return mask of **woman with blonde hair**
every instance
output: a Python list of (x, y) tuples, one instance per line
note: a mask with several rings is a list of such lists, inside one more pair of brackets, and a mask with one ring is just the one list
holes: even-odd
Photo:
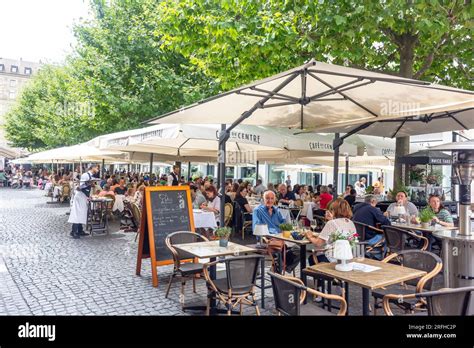
[[(357, 233), (354, 223), (350, 220), (352, 217), (352, 211), (348, 202), (341, 198), (334, 200), (327, 211), (325, 217), (328, 221), (321, 232), (318, 237), (314, 236), (311, 231), (306, 232), (306, 236), (317, 248), (328, 247), (332, 243), (331, 236), (334, 232), (340, 232), (349, 236)], [(330, 262), (324, 253), (316, 256), (319, 262)], [(313, 258), (309, 258), (309, 263), (314, 264)]]

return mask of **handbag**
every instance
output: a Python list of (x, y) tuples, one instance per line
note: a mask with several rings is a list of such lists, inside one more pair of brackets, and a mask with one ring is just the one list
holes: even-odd
[[(268, 241), (267, 246), (267, 250), (270, 255), (274, 253), (281, 253), (282, 257), (281, 275), (282, 274), (284, 274), (286, 269), (286, 245), (284, 241), (279, 239), (273, 238), (272, 238)], [(275, 272), (278, 273), (278, 270), (274, 269)]]

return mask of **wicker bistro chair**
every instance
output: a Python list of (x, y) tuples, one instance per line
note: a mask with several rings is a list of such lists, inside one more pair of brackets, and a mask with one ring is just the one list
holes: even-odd
[(425, 237), (421, 235), (416, 234), (410, 231), (392, 226), (387, 225), (383, 225), (382, 227), (388, 253), (397, 253), (409, 249), (415, 249), (409, 245), (409, 239), (413, 239), (423, 243), (420, 250), (424, 251), (428, 248), (429, 244), (429, 240)]
[(111, 194), (107, 194), (103, 196), (106, 198), (112, 199), (112, 201), (107, 203), (107, 211), (109, 215), (109, 217), (113, 220), (115, 220), (115, 218), (112, 210), (115, 203), (115, 196)]
[[(403, 266), (419, 270), (427, 271), (426, 275), (420, 278), (407, 281), (397, 286), (392, 286), (386, 289), (378, 289), (371, 292), (374, 299), (374, 315), (376, 314), (376, 310), (381, 307), (381, 301), (387, 296), (387, 301), (396, 305), (406, 312), (413, 312), (418, 309), (425, 307), (426, 303), (423, 299), (419, 299), (414, 296), (408, 298), (407, 295), (413, 295), (416, 293), (420, 293), (425, 290), (432, 290), (433, 278), (442, 270), (442, 260), (436, 255), (428, 251), (414, 250), (405, 250), (392, 254), (385, 258), (382, 262), (395, 262)], [(387, 307), (386, 312), (390, 309)]]
[[(180, 231), (169, 234), (164, 241), (166, 245), (171, 252), (173, 257), (174, 267), (173, 272), (170, 277), (165, 296), (166, 299), (168, 297), (172, 282), (175, 277), (180, 276), (181, 280), (181, 304), (184, 311), (184, 289), (187, 279), (193, 279), (193, 292), (196, 292), (196, 288), (195, 281), (196, 275), (202, 275), (204, 264), (196, 262), (194, 256), (186, 252), (177, 249), (172, 246), (176, 244), (191, 243), (206, 241), (208, 241), (208, 239), (198, 233), (185, 231)], [(192, 259), (193, 262), (182, 263), (182, 261), (188, 259)]]
[[(255, 292), (257, 271), (263, 255), (248, 255), (246, 256), (233, 257), (208, 263), (204, 265), (204, 276), (207, 282), (208, 288), (211, 293), (208, 297), (206, 314), (209, 315), (211, 299), (214, 295), (216, 300), (225, 304), (227, 308), (227, 315), (231, 315), (232, 309), (238, 305), (240, 306), (240, 315), (243, 315), (243, 304), (255, 306), (256, 314), (261, 315), (255, 297)], [(217, 265), (217, 263), (225, 263), (226, 269), (226, 277), (219, 279), (211, 279), (209, 272), (210, 267)]]
[(62, 189), (61, 194), (59, 197), (60, 202), (69, 201), (70, 201), (71, 197), (71, 187), (69, 183), (67, 183), (62, 185)]
[(141, 214), (141, 213), (140, 209), (136, 203), (130, 203), (132, 214), (132, 221), (136, 230), (136, 232), (135, 241), (136, 241), (140, 232)]
[(417, 299), (426, 301), (428, 316), (461, 316), (474, 315), (474, 304), (472, 300), (472, 294), (474, 291), (474, 286), (469, 287), (457, 288), (445, 288), (434, 291), (424, 292), (407, 295), (398, 295), (395, 299), (395, 295), (386, 295), (383, 299), (383, 307), (386, 314), (392, 316), (393, 314), (390, 308), (390, 301), (395, 300), (404, 300), (417, 298)]
[(224, 224), (226, 227), (229, 226), (232, 221), (233, 214), (234, 208), (232, 203), (226, 203), (224, 212), (225, 212)]
[(365, 251), (366, 255), (370, 258), (381, 259), (384, 254), (384, 247), (385, 241), (383, 237), (378, 243), (371, 246), (366, 243), (367, 237), (367, 230), (378, 234), (382, 234), (385, 232), (382, 230), (374, 227), (357, 221), (353, 221), (356, 228), (357, 232), (360, 237), (360, 244), (365, 244)]
[(294, 316), (300, 316), (336, 315), (320, 307), (310, 304), (303, 305), (307, 293), (317, 296), (320, 296), (325, 299), (339, 301), (340, 303), (339, 311), (337, 315), (342, 316), (346, 314), (347, 306), (346, 300), (341, 296), (323, 293), (305, 286), (301, 279), (293, 277), (284, 276), (271, 272), (269, 272), (271, 279), (275, 305), (279, 315)]

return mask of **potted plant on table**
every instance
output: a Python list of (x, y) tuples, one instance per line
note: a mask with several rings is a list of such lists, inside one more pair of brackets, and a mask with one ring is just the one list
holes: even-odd
[(293, 228), (292, 224), (286, 223), (282, 223), (284, 224), (280, 224), (279, 227), (281, 231), (284, 238), (290, 238), (291, 234), (292, 230), (293, 232)]
[(435, 216), (435, 215), (433, 211), (430, 207), (425, 207), (424, 209), (420, 211), (419, 216), (419, 217), (422, 227), (426, 228), (429, 227), (431, 221)]
[(219, 241), (219, 246), (223, 247), (227, 247), (228, 246), (228, 242), (231, 232), (231, 228), (229, 227), (221, 227), (216, 230), (215, 235), (218, 237)]

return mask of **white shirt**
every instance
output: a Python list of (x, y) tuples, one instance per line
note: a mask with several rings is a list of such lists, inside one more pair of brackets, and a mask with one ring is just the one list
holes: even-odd
[[(408, 201), (403, 205), (405, 208), (406, 213), (410, 215), (418, 215), (418, 210), (417, 208), (412, 202)], [(390, 215), (395, 215), (395, 208), (398, 204), (399, 203), (395, 202), (391, 204), (390, 204), (388, 208), (387, 209), (387, 213), (388, 211)]]
[(343, 232), (347, 234), (353, 234), (357, 232), (356, 228), (354, 224), (351, 220), (344, 218), (339, 218), (337, 219), (329, 220), (326, 224), (323, 229), (319, 235), (319, 237), (327, 242), (330, 238), (331, 234), (338, 231)]
[[(167, 186), (173, 186), (173, 181), (174, 179), (172, 174), (170, 173), (167, 177)], [(179, 184), (179, 178), (177, 174), (175, 172), (174, 174), (176, 175), (178, 182)]]
[[(210, 208), (213, 208), (219, 210), (220, 212), (220, 203), (221, 201), (219, 196), (216, 196), (212, 201), (208, 201), (208, 205), (206, 205)], [(216, 220), (219, 221), (220, 213), (216, 213)]]

